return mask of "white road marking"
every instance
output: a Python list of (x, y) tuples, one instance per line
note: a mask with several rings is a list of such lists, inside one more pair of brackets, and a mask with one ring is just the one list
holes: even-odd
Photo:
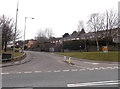
[(63, 72), (66, 72), (71, 70), (63, 70)]
[(95, 68), (85, 68), (88, 70), (95, 70)]
[(7, 73), (0, 73), (3, 74), (11, 74), (9, 73), (5, 72)]
[(97, 65), (95, 64), (99, 64), (101, 63), (97, 63), (89, 62), (83, 62), (85, 63), (92, 64)]
[[(103, 67), (89, 68), (84, 68), (83, 66), (83, 68), (79, 66), (79, 67), (83, 69), (78, 69), (64, 70), (54, 70), (53, 72), (59, 72), (63, 71), (64, 72), (73, 71), (77, 71), (90, 70), (100, 70), (104, 69), (102, 70), (109, 69), (118, 69), (119, 67), (118, 66), (110, 67)], [(1, 75), (4, 74), (15, 74), (13, 73), (6, 72), (4, 73), (0, 73)], [(24, 72), (23, 73), (28, 73), (33, 73), (32, 71), (28, 71)], [(39, 73), (43, 71), (34, 71), (34, 73), (35, 73)], [(21, 73), (23, 72), (17, 72), (16, 73), (17, 74), (21, 74), (23, 74)], [(53, 71), (45, 71), (47, 72), (51, 72)]]
[(94, 68), (90, 68), (89, 70), (94, 70)]
[(118, 69), (120, 67), (117, 66), (116, 68), (116, 66), (113, 68)]
[(33, 72), (38, 73), (43, 72), (41, 71), (35, 71)]
[(105, 85), (111, 85), (120, 84), (119, 80), (114, 80), (110, 81), (106, 81), (94, 82), (84, 83), (72, 84), (67, 84), (67, 87), (79, 87), (88, 86), (92, 86)]
[(118, 69), (118, 67), (105, 67), (108, 69)]
[(60, 70), (56, 70), (53, 72), (62, 72)]
[(95, 65), (99, 64), (101, 63), (91, 63)]
[(101, 70), (101, 68), (97, 68), (99, 67), (95, 68), (97, 70)]
[(78, 71), (78, 69), (73, 69), (70, 71)]
[(113, 67), (106, 67), (109, 69), (116, 69)]
[(91, 68), (86, 68), (88, 70)]
[(22, 72), (25, 73), (32, 73), (32, 71), (28, 71), (26, 72)]

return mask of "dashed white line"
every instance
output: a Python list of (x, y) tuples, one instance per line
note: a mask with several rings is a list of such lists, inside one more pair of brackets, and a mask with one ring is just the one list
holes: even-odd
[(84, 69), (79, 69), (79, 71), (82, 71), (86, 69)]
[(93, 64), (96, 65), (101, 63), (97, 63), (89, 62), (85, 62), (83, 63)]
[(7, 73), (0, 73), (3, 74), (11, 74), (9, 73), (5, 72)]
[(66, 72), (71, 70), (63, 70), (63, 72)]
[(107, 69), (111, 69), (113, 67), (107, 67)]
[(101, 68), (94, 68), (97, 70), (101, 70)]
[(78, 71), (78, 69), (73, 69), (70, 71)]
[(113, 68), (118, 69), (120, 67), (117, 66), (116, 68), (116, 66)]
[[(109, 69), (118, 69), (120, 67), (115, 66), (113, 67), (102, 67), (90, 68), (86, 68), (78, 69), (64, 70), (54, 70), (53, 72), (64, 72), (73, 71), (77, 71), (90, 70), (100, 70), (104, 69), (102, 70)], [(39, 73), (43, 71), (33, 71), (35, 72), (29, 71), (25, 71), (27, 72), (23, 72), (9, 73), (10, 72), (0, 73), (1, 74), (18, 74), (27, 73), (25, 74), (30, 73)], [(53, 71), (44, 71), (47, 72), (51, 72)]]
[(56, 70), (53, 72), (62, 72), (60, 70)]
[(90, 68), (89, 70), (94, 70), (94, 68)]
[(26, 72), (22, 72), (25, 73), (32, 73), (32, 71), (28, 71)]
[(43, 72), (41, 71), (35, 71), (33, 72), (38, 73)]
[(95, 68), (85, 68), (88, 70), (95, 70)]

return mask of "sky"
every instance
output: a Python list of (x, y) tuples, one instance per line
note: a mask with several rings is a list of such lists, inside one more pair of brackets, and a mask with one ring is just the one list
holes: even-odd
[[(113, 9), (117, 11), (118, 9), (118, 3), (120, 0), (19, 0), (18, 14), (18, 18), (17, 29), (19, 29), (21, 32), (21, 41), (23, 38), (25, 21), (25, 17), (32, 17), (36, 19), (32, 19), (28, 18), (26, 22), (26, 39), (34, 39), (34, 37), (41, 31), (39, 30), (44, 30), (47, 28), (53, 29), (52, 30), (53, 32), (55, 37), (61, 37), (64, 33), (68, 33), (70, 34), (78, 28), (79, 21), (83, 20), (85, 25), (91, 13), (102, 13), (106, 11), (108, 9)], [(0, 16), (4, 15), (3, 14), (8, 17), (13, 18), (15, 21), (16, 14), (17, 0), (0, 0)], [(88, 30), (86, 29), (85, 29), (86, 31)], [(85, 26), (86, 28), (86, 25)]]

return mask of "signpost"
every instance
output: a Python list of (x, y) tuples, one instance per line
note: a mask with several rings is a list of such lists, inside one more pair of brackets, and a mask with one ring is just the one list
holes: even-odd
[(107, 46), (103, 46), (102, 50), (104, 53), (108, 53), (108, 47)]

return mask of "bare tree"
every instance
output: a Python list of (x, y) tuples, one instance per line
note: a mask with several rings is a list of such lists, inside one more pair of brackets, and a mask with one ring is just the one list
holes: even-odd
[[(15, 24), (12, 18), (7, 17), (4, 15), (0, 17), (0, 23), (2, 31), (2, 48), (4, 48), (4, 51), (7, 51), (7, 46), (8, 42), (13, 41), (13, 38), (15, 33), (14, 32)], [(17, 37), (16, 35), (17, 39), (19, 35), (19, 31), (17, 29)]]
[(40, 30), (37, 35), (37, 37), (43, 37), (49, 39), (49, 38), (54, 36), (53, 35), (52, 29), (47, 28), (44, 30)]
[(40, 30), (35, 38), (36, 39), (38, 43), (42, 43), (46, 41), (47, 39), (45, 31), (41, 30)]
[[(105, 17), (105, 23), (106, 37), (110, 38), (108, 37), (113, 37), (114, 36), (114, 32), (113, 34), (112, 30), (118, 27), (118, 17), (117, 13), (114, 12), (116, 11), (110, 10), (111, 11), (106, 10)], [(115, 34), (116, 34), (116, 33), (115, 32)]]
[(95, 36), (96, 43), (97, 47), (97, 51), (99, 51), (99, 46), (98, 37), (99, 37), (97, 33), (99, 31), (103, 29), (104, 27), (104, 18), (100, 15), (102, 14), (96, 13), (95, 14), (91, 14), (91, 15), (87, 23), (90, 28), (95, 34), (94, 36)]
[(84, 29), (84, 22), (83, 21), (79, 21), (78, 28), (78, 32), (82, 31), (80, 30), (83, 29)]
[(48, 28), (45, 29), (46, 37), (49, 38), (53, 37), (53, 33), (52, 29)]
[(40, 30), (35, 38), (37, 41), (37, 46), (38, 44), (40, 49), (41, 47), (41, 50), (48, 50), (49, 48), (49, 43), (52, 38), (53, 34), (52, 29), (47, 28), (44, 30)]
[(117, 28), (118, 24), (118, 15), (114, 10), (110, 10), (108, 11), (107, 9), (105, 14), (106, 16), (105, 15), (106, 19), (106, 29), (112, 29)]

